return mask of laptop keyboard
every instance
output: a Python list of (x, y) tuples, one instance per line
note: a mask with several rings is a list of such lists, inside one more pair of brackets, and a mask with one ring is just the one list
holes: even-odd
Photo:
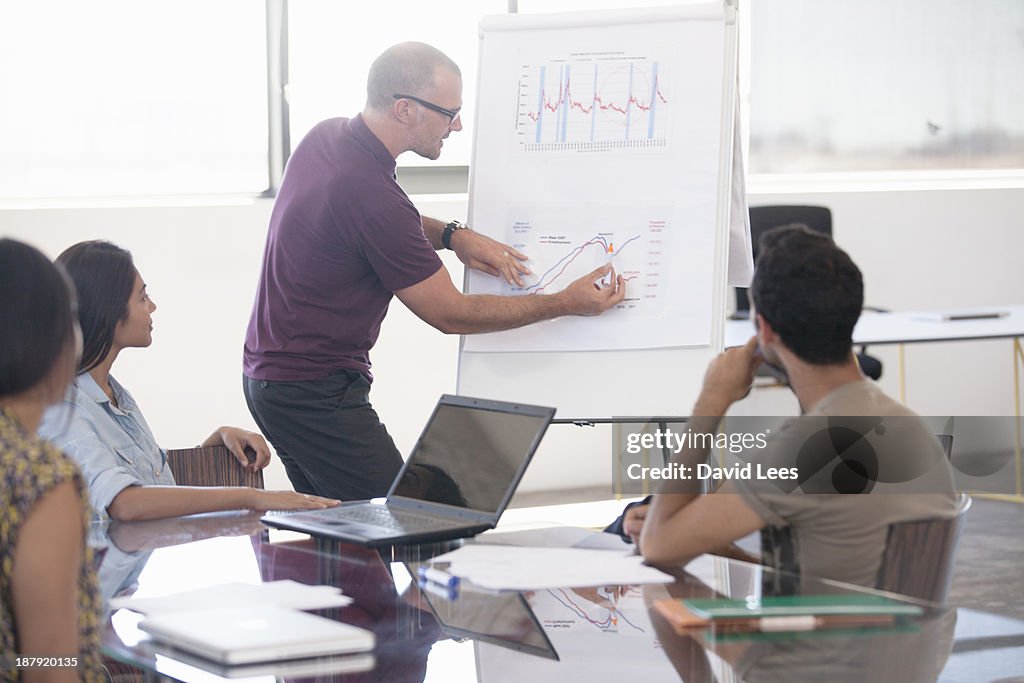
[(442, 520), (399, 511), (374, 505), (346, 508), (342, 507), (332, 510), (339, 519), (370, 524), (398, 531), (409, 532), (415, 532), (436, 530), (448, 528), (453, 525), (452, 520)]

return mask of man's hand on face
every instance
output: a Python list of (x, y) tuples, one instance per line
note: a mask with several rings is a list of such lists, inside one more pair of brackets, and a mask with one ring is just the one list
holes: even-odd
[(757, 345), (757, 337), (753, 336), (744, 346), (727, 349), (712, 361), (705, 374), (701, 398), (712, 405), (722, 406), (723, 410), (733, 403), (745, 397), (751, 388), (756, 370), (762, 361)]

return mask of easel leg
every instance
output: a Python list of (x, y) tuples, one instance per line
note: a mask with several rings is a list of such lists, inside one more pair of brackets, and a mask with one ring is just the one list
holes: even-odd
[(1022, 450), (1021, 398), (1020, 367), (1024, 362), (1024, 349), (1021, 344), (1020, 338), (1014, 338), (1013, 343), (1014, 388), (1015, 420), (1015, 458), (1016, 496), (1022, 496), (1022, 468), (1021, 464)]
[(900, 402), (906, 404), (906, 383), (905, 360), (905, 344), (898, 344), (898, 365), (899, 387), (899, 392)]
[[(621, 500), (623, 496), (623, 485), (622, 478), (623, 464), (622, 460), (623, 454), (622, 450), (617, 450), (613, 455), (614, 459), (613, 470), (613, 478), (614, 500)], [(621, 425), (617, 423), (612, 425), (613, 435), (613, 444), (619, 444), (621, 441)]]
[[(662, 467), (668, 466), (672, 459), (672, 454), (667, 439), (663, 439), (662, 446)], [(658, 426), (664, 436), (668, 431), (668, 423), (663, 420), (659, 420)]]

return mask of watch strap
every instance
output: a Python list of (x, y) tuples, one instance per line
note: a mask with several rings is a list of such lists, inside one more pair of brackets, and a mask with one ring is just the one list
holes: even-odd
[(451, 242), (452, 236), (456, 230), (464, 230), (469, 228), (455, 219), (447, 223), (442, 233), (441, 241), (445, 249), (452, 250)]

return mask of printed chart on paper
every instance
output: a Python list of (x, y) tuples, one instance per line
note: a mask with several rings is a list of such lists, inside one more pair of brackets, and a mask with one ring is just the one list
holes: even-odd
[(642, 150), (663, 148), (667, 144), (668, 124), (674, 103), (668, 90), (662, 62), (644, 56), (636, 57), (617, 52), (574, 54), (569, 58), (522, 66), (517, 85), (516, 139), (521, 152)]
[(533, 273), (525, 279), (523, 287), (508, 286), (508, 295), (552, 294), (562, 290), (573, 281), (605, 264), (611, 264), (618, 275), (622, 275), (627, 285), (627, 299), (618, 307), (625, 315), (635, 312), (660, 316), (663, 312), (669, 276), (666, 259), (670, 246), (670, 234), (667, 230), (667, 211), (648, 217), (631, 215), (615, 217), (614, 212), (606, 209), (604, 219), (590, 224), (582, 223), (568, 211), (524, 212), (511, 223), (508, 243), (529, 256), (529, 265)]
[[(694, 233), (694, 228), (673, 224), (674, 208), (669, 202), (667, 203), (557, 206), (512, 204), (508, 208), (503, 233), (496, 237), (528, 256), (526, 264), (531, 270), (520, 287), (477, 272), (471, 272), (469, 292), (516, 296), (554, 295), (606, 263), (625, 280), (626, 298), (612, 310), (595, 317), (570, 316), (505, 332), (466, 337), (466, 350), (491, 351), (514, 350), (587, 350), (629, 348), (654, 348), (683, 343), (702, 343), (706, 330), (687, 317), (684, 305), (687, 291), (698, 290), (703, 276), (700, 257), (686, 258), (686, 235)], [(598, 283), (610, 287), (611, 281)]]

